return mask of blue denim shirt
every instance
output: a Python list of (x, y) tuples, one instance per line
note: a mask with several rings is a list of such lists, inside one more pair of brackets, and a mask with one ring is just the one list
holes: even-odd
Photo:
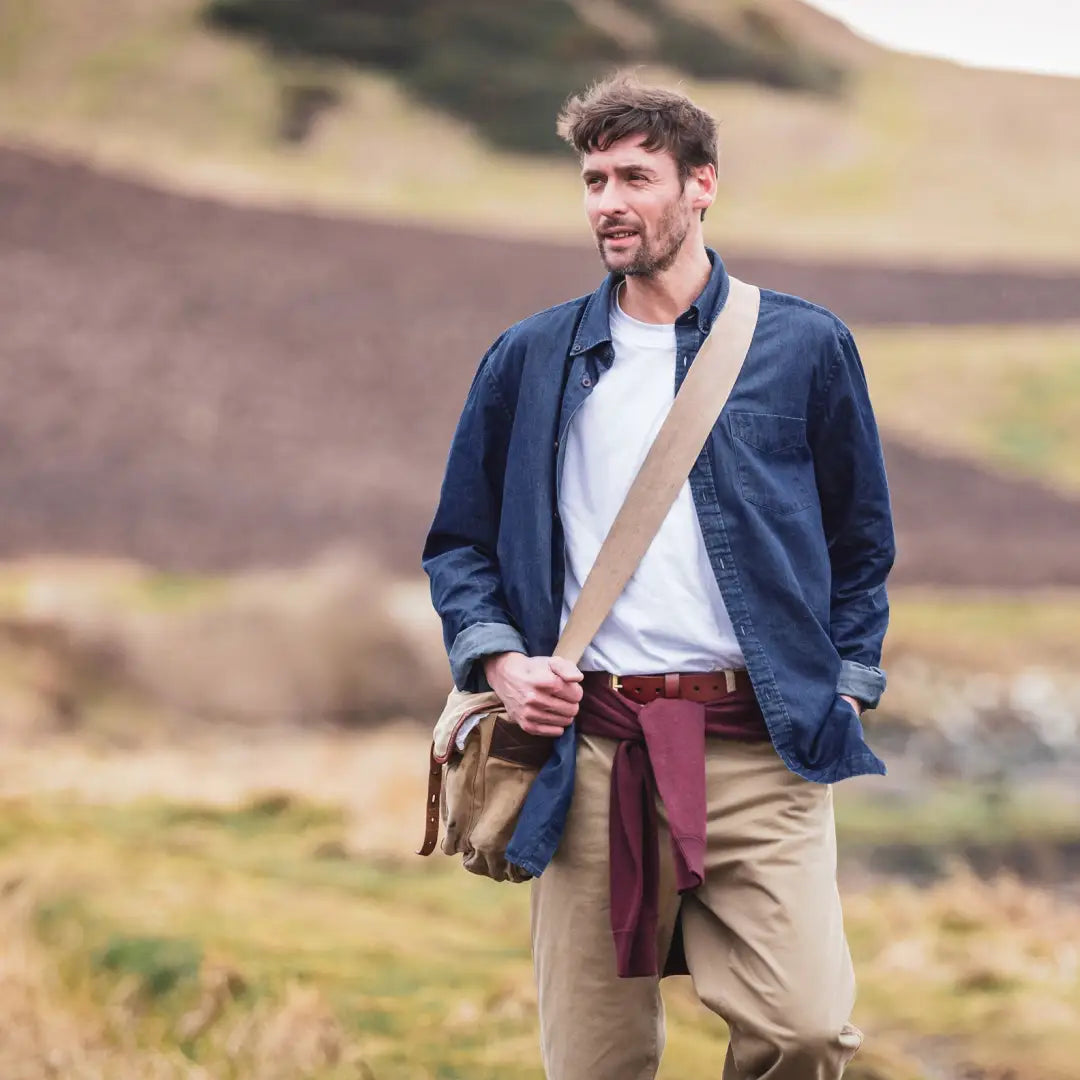
[[(861, 721), (842, 693), (876, 707), (886, 682), (878, 663), (889, 614), (885, 583), (895, 552), (889, 495), (880, 443), (862, 366), (850, 331), (835, 315), (802, 299), (762, 289), (759, 321), (742, 371), (688, 479), (712, 569), (734, 628), (775, 749), (787, 767), (808, 780), (825, 783), (886, 769), (864, 740)], [(512, 650), (550, 656), (558, 639), (564, 577), (564, 547), (556, 500), (568, 427), (574, 414), (614, 361), (608, 306), (619, 277), (610, 274), (595, 292), (533, 315), (505, 331), (486, 353), (475, 375), (451, 446), (441, 496), (421, 559), (442, 624), (454, 682), (461, 690), (489, 690), (480, 661), (489, 654)], [(507, 855), (534, 875), (541, 873), (557, 847), (574, 787), (575, 731), (570, 725), (531, 788)], [(729, 292), (729, 278), (720, 258), (709, 249), (712, 273), (700, 296), (676, 321), (677, 353), (672, 377), (676, 393)]]

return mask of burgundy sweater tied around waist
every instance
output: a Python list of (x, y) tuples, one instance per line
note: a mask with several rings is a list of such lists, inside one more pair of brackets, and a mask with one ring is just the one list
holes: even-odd
[(679, 893), (698, 887), (703, 882), (706, 830), (705, 736), (760, 742), (770, 739), (753, 691), (736, 691), (714, 702), (703, 703), (677, 698), (660, 698), (641, 705), (612, 689), (585, 692), (574, 723), (580, 733), (620, 740), (613, 761), (610, 801), (610, 866), (611, 920), (619, 977), (658, 975), (657, 934), (659, 886), (659, 856), (657, 794), (662, 799), (668, 818)]

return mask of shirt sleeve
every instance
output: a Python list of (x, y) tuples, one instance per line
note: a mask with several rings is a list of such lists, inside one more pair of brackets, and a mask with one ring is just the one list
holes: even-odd
[(491, 653), (526, 650), (523, 636), (508, 611), (496, 555), (506, 457), (512, 417), (491, 369), (491, 360), (506, 339), (504, 334), (483, 358), (469, 392), (451, 444), (437, 509), (423, 549), (422, 565), (429, 578), (433, 604), (442, 621), (443, 634), (455, 686), (462, 691), (490, 690), (480, 660)]
[(871, 404), (863, 366), (850, 331), (839, 323), (820, 403), (812, 417), (811, 438), (824, 530), (832, 568), (830, 635), (842, 661), (836, 692), (854, 697), (875, 708), (885, 688), (886, 678), (880, 667), (881, 649), (890, 614), (885, 581), (896, 556), (890, 499), (880, 439)]

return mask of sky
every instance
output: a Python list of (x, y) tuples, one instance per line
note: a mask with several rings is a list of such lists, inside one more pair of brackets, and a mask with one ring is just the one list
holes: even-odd
[(889, 47), (939, 57), (977, 66), (1005, 68), (1051, 74), (1080, 76), (1080, 0), (807, 0), (813, 6), (846, 22), (856, 33)]

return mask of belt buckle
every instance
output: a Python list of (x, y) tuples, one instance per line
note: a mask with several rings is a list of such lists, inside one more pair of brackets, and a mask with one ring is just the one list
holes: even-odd
[(617, 674), (611, 674), (609, 684), (611, 690), (618, 691), (622, 691), (622, 684)]

